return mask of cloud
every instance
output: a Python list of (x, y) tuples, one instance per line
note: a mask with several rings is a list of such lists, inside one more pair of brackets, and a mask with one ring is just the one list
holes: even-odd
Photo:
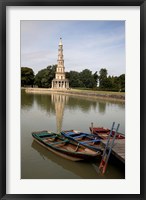
[(63, 39), (64, 51), (64, 55), (66, 71), (75, 70), (80, 71), (88, 67), (94, 72), (100, 70), (98, 69), (104, 66), (108, 68), (109, 73), (120, 75), (121, 73), (125, 73), (125, 27), (124, 22), (120, 21), (59, 21), (50, 21), (22, 21), (21, 26), (21, 66), (31, 66), (36, 72), (49, 65), (57, 63), (57, 59), (59, 38), (62, 37)]

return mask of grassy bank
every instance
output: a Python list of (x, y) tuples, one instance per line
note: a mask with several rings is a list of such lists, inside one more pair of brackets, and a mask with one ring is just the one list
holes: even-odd
[(49, 88), (25, 88), (25, 91), (29, 93), (53, 93), (51, 92), (56, 93), (74, 95), (90, 97), (96, 98), (107, 99), (112, 99), (116, 100), (125, 101), (125, 93), (123, 92), (117, 92), (101, 91), (85, 90), (77, 89), (61, 90), (62, 89), (58, 90), (53, 90)]
[(88, 96), (103, 98), (114, 99), (125, 100), (125, 93), (121, 92), (117, 92), (101, 91), (96, 91), (88, 90), (74, 89), (70, 89), (72, 90), (67, 90), (63, 92), (72, 94), (76, 95), (74, 94)]

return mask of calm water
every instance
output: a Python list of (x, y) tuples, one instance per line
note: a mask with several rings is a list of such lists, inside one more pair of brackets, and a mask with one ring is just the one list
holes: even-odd
[(75, 162), (67, 160), (56, 155), (50, 152), (42, 147), (34, 141), (30, 133), (34, 131), (45, 130), (50, 130), (55, 132), (59, 132), (61, 130), (74, 129), (89, 132), (89, 127), (92, 121), (96, 126), (101, 126), (111, 128), (112, 122), (120, 123), (119, 132), (125, 132), (125, 104), (123, 103), (108, 101), (100, 100), (89, 98), (63, 95), (59, 94), (30, 94), (26, 93), (22, 89), (21, 102), (21, 178), (24, 179), (93, 179), (118, 179), (125, 178), (125, 173), (123, 169), (123, 166), (119, 165), (114, 162), (109, 163), (105, 174), (101, 175), (98, 169), (99, 163), (101, 161), (84, 162), (86, 161), (79, 162)]

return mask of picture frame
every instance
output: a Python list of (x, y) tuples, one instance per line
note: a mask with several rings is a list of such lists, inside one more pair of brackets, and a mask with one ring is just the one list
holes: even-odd
[[(146, 200), (146, 193), (144, 189), (146, 179), (145, 174), (146, 156), (145, 151), (145, 124), (146, 114), (145, 101), (146, 101), (145, 94), (146, 83), (145, 78), (145, 69), (146, 61), (145, 57), (146, 49), (146, 0), (94, 0), (89, 1), (84, 0), (76, 1), (66, 1), (68, 0), (61, 1), (45, 0), (43, 1), (31, 0), (28, 2), (22, 0), (10, 1), (6, 1), (0, 0), (0, 41), (1, 45), (0, 46), (1, 63), (0, 70), (0, 97), (1, 95), (0, 102), (0, 132), (1, 136), (0, 141), (0, 198), (4, 200), (5, 199), (51, 199), (93, 199), (91, 198), (104, 200), (109, 199), (116, 199), (118, 200), (125, 199)], [(10, 100), (7, 97), (7, 82), (8, 80), (6, 76), (7, 69), (6, 68), (6, 64), (7, 60), (6, 53), (6, 10), (7, 6), (139, 6), (140, 8), (140, 194), (72, 194), (26, 194), (6, 194), (7, 176), (6, 171), (7, 167), (6, 158), (6, 144), (7, 134), (6, 136), (7, 130), (7, 123), (8, 111), (6, 106), (6, 102)]]

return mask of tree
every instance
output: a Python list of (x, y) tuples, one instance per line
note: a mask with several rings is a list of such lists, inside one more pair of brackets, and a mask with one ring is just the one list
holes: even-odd
[(34, 82), (34, 73), (32, 69), (27, 67), (21, 67), (21, 85), (22, 87), (26, 86), (30, 86), (31, 85), (32, 86)]
[(103, 89), (104, 88), (107, 86), (107, 69), (103, 68), (101, 70), (100, 68), (99, 75), (99, 87)]
[(66, 78), (70, 79), (69, 80), (69, 83), (70, 87), (83, 87), (83, 84), (81, 80), (80, 79), (80, 73), (76, 71), (71, 71), (66, 73)]
[(35, 79), (35, 85), (39, 86), (37, 87), (47, 88), (51, 87), (51, 85), (53, 78), (55, 78), (56, 65), (51, 65), (53, 66), (49, 66), (46, 68), (41, 70), (36, 74)]
[(97, 87), (99, 77), (97, 73), (97, 70), (93, 75), (94, 81), (95, 79), (96, 87)]
[(125, 74), (120, 75), (119, 77), (117, 76), (109, 76), (105, 78), (104, 77), (101, 83), (103, 84), (100, 85), (100, 89), (104, 90), (117, 91), (123, 91), (124, 93), (125, 89)]
[(123, 74), (119, 76), (120, 90), (121, 91), (125, 92), (125, 74)]
[[(66, 78), (68, 78), (70, 87), (90, 88), (94, 89), (97, 88), (97, 84), (99, 81), (99, 88), (100, 90), (119, 91), (125, 91), (125, 74), (120, 75), (119, 77), (117, 76), (107, 76), (108, 73), (106, 68), (101, 68), (98, 76), (97, 71), (93, 74), (91, 70), (85, 69), (80, 72), (74, 71), (66, 72)], [(21, 70), (21, 86), (26, 86), (35, 84), (39, 87), (46, 88), (50, 88), (52, 83), (53, 78), (55, 78), (55, 74), (57, 65), (53, 65), (45, 68), (41, 70), (34, 76), (34, 73), (32, 69), (27, 67), (22, 67)]]
[(92, 71), (88, 70), (90, 69), (86, 69), (81, 72), (80, 73), (80, 79), (82, 82), (85, 88), (91, 88), (96, 87), (97, 84), (95, 78), (92, 74)]

